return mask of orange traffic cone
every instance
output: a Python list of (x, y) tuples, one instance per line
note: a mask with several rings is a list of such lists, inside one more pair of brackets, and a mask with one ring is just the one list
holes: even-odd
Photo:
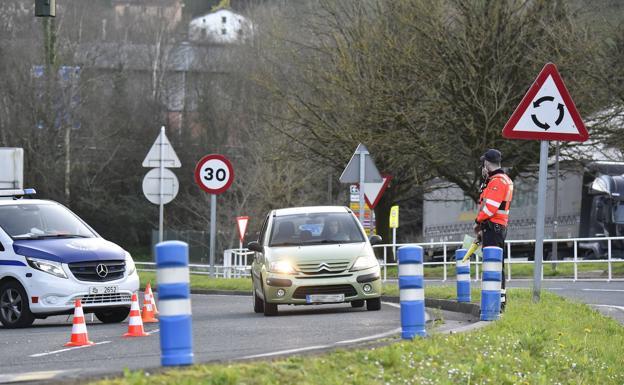
[(138, 300), (137, 294), (135, 292), (132, 296), (131, 311), (130, 309), (128, 332), (123, 335), (123, 337), (137, 337), (148, 336), (148, 334), (144, 332)]
[(94, 345), (94, 342), (88, 340), (88, 335), (84, 315), (80, 299), (75, 299), (75, 309), (73, 319), (72, 332), (70, 341), (63, 346), (87, 346)]
[(153, 306), (154, 315), (158, 315), (159, 313), (156, 304), (154, 295), (151, 288), (150, 282), (149, 281), (146, 287), (146, 291), (149, 293), (151, 300), (152, 308)]
[(154, 316), (154, 310), (152, 305), (153, 299), (149, 289), (149, 283), (145, 290), (144, 295), (142, 314), (142, 323), (155, 323), (159, 321)]

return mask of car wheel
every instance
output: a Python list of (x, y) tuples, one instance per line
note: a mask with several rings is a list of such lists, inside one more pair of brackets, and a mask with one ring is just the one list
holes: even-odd
[(262, 299), (258, 297), (258, 296), (256, 291), (254, 287), (253, 291), (254, 305), (254, 312), (257, 313), (263, 313), (264, 311), (264, 303)]
[(264, 299), (262, 300), (263, 304), (263, 311), (265, 316), (276, 316), (278, 313), (278, 305), (273, 303), (268, 303), (266, 300), (266, 295), (264, 295)]
[(128, 317), (131, 308), (114, 308), (112, 309), (108, 309), (101, 311), (97, 311), (93, 314), (103, 323), (119, 323), (123, 321)]
[(30, 326), (34, 321), (35, 318), (30, 309), (27, 295), (24, 289), (19, 282), (10, 280), (4, 283), (0, 288), (0, 322), (7, 328), (21, 328)]
[(366, 307), (368, 311), (377, 311), (381, 309), (381, 298), (372, 298), (374, 299), (370, 299), (366, 300)]
[(355, 300), (350, 302), (351, 303), (351, 307), (356, 308), (360, 308), (364, 306), (364, 300)]

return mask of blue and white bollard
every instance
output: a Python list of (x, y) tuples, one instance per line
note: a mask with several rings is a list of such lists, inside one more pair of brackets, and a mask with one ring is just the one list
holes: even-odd
[(502, 271), (502, 266), (503, 250), (497, 246), (483, 247), (483, 263), (481, 303), (481, 315), (480, 319), (484, 321), (491, 321), (500, 319), (501, 293)]
[(158, 303), (160, 323), (161, 361), (162, 366), (188, 365), (193, 364), (191, 303), (190, 298), (188, 244), (178, 241), (166, 241), (156, 245), (156, 256), (158, 291)]
[(424, 295), (423, 260), (423, 249), (419, 246), (403, 246), (398, 249), (398, 266), (400, 297), (402, 336), (403, 339), (412, 339), (416, 336), (426, 336), (425, 300)]
[(470, 271), (470, 261), (462, 262), (463, 259), (466, 254), (467, 250), (465, 249), (458, 249), (455, 254), (456, 260), (456, 272), (457, 302), (471, 302), (471, 294)]

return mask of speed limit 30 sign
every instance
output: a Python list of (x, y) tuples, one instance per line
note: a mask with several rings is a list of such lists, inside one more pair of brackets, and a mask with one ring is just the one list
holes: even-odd
[(220, 194), (224, 192), (232, 185), (234, 177), (234, 173), (232, 165), (228, 159), (224, 156), (219, 154), (211, 154), (203, 157), (197, 164), (195, 170), (195, 181), (203, 190), (211, 194)]

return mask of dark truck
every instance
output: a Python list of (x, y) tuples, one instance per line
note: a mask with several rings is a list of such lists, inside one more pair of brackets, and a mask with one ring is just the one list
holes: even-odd
[[(545, 228), (545, 238), (584, 238), (624, 236), (624, 162), (595, 161), (584, 164), (561, 162), (558, 185), (557, 230), (555, 235), (554, 222), (554, 191), (555, 173), (549, 169), (547, 189)], [(478, 206), (455, 185), (439, 181), (436, 189), (425, 195), (423, 213), (423, 242), (462, 241), (466, 234), (473, 235), (472, 230)], [(535, 218), (537, 202), (537, 169), (535, 173), (522, 175), (514, 180), (514, 197), (511, 209), (507, 240), (535, 240)], [(588, 241), (578, 243), (579, 257), (587, 259), (607, 258), (608, 241)], [(533, 257), (534, 247), (530, 244), (519, 244), (512, 247), (512, 257)], [(572, 242), (558, 242), (558, 258), (572, 257), (574, 252)], [(624, 242), (615, 240), (612, 243), (612, 257), (624, 257)], [(544, 243), (544, 259), (551, 259), (552, 243)], [(429, 256), (435, 258), (440, 253), (436, 251)]]

